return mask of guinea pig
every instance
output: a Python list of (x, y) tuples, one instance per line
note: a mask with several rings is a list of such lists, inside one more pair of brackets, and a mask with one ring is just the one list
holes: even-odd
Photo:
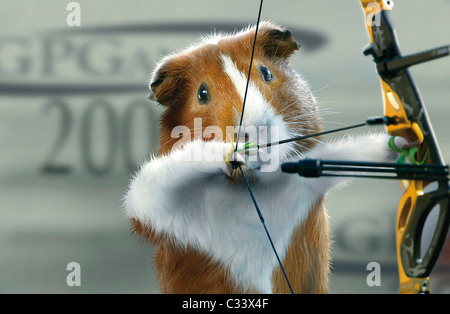
[[(162, 59), (155, 69), (149, 84), (151, 98), (165, 108), (160, 121), (159, 151), (140, 167), (132, 179), (125, 197), (124, 212), (130, 221), (133, 229), (140, 237), (155, 244), (157, 249), (154, 259), (161, 293), (290, 293), (289, 289), (239, 171), (230, 166), (230, 160), (240, 165), (246, 174), (294, 293), (327, 293), (330, 267), (330, 244), (329, 225), (323, 198), (329, 190), (342, 184), (344, 179), (339, 177), (307, 178), (281, 172), (280, 163), (306, 158), (384, 162), (393, 160), (397, 154), (388, 148), (388, 134), (375, 134), (349, 137), (326, 144), (319, 138), (278, 145), (275, 158), (269, 160), (262, 158), (275, 154), (267, 148), (249, 154), (232, 148), (237, 143), (267, 143), (276, 132), (278, 139), (321, 132), (321, 118), (317, 102), (308, 84), (290, 65), (289, 60), (300, 47), (289, 31), (271, 22), (261, 22), (257, 35), (248, 88), (247, 83), (256, 27), (250, 27), (234, 34), (215, 34), (178, 53), (171, 54)], [(241, 114), (245, 97), (246, 101), (241, 127)], [(211, 127), (215, 132), (205, 132)]]

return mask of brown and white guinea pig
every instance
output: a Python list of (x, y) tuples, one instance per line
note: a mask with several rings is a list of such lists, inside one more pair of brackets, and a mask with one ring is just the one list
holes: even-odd
[[(157, 245), (155, 261), (162, 293), (288, 293), (289, 290), (249, 194), (238, 171), (232, 170), (225, 160), (230, 151), (231, 140), (238, 137), (228, 131), (238, 129), (240, 121), (255, 31), (255, 27), (230, 35), (214, 35), (181, 52), (167, 56), (157, 65), (150, 82), (150, 97), (166, 108), (161, 119), (161, 133), (158, 154), (142, 165), (132, 180), (125, 198), (125, 212), (137, 234)], [(234, 154), (233, 158), (243, 165), (266, 224), (295, 293), (327, 293), (330, 256), (329, 226), (323, 200), (326, 193), (343, 182), (341, 178), (326, 178), (306, 179), (296, 175), (281, 173), (280, 163), (306, 158), (349, 160), (387, 161), (396, 157), (388, 147), (388, 135), (377, 134), (324, 143), (318, 139), (279, 145), (276, 161), (263, 161), (262, 155), (274, 155), (262, 148), (252, 160), (242, 152)], [(321, 131), (321, 119), (316, 101), (308, 84), (290, 66), (289, 59), (299, 47), (290, 32), (271, 22), (262, 22), (259, 26), (239, 141), (263, 144), (273, 138), (266, 134), (276, 133), (279, 140)], [(181, 132), (187, 139), (179, 146), (180, 127), (188, 132)], [(209, 127), (214, 128), (218, 132), (205, 132)]]

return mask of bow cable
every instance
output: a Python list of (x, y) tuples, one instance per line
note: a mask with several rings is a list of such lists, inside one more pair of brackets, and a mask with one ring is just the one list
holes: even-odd
[[(270, 143), (257, 144), (252, 142), (246, 143), (243, 150), (245, 151), (250, 148), (254, 148), (259, 149), (287, 143), (297, 141), (329, 134), (337, 132), (344, 131), (365, 126), (370, 126), (383, 124), (386, 125), (394, 125), (398, 124), (398, 120), (392, 117), (382, 116), (383, 117), (368, 118), (364, 123), (360, 123), (340, 128), (324, 131), (317, 133), (300, 136), (295, 137), (279, 141), (269, 142)], [(236, 149), (235, 149), (235, 151), (241, 151)], [(237, 168), (237, 165), (234, 167)]]

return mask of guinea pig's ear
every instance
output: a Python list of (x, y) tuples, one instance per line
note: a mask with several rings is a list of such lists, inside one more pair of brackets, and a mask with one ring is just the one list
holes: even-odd
[(153, 72), (148, 87), (149, 85), (150, 92), (148, 96), (149, 100), (157, 101), (156, 92), (158, 90), (158, 86), (162, 83), (163, 79), (162, 78), (164, 77), (163, 70), (159, 65)]
[(263, 50), (266, 55), (270, 58), (284, 58), (286, 59), (291, 56), (294, 52), (300, 48), (300, 46), (293, 37), (291, 32), (273, 23), (269, 22), (261, 22), (259, 26), (258, 34), (257, 43)]
[(179, 86), (180, 86), (183, 77), (181, 72), (177, 70), (177, 64), (176, 57), (166, 57), (159, 63), (153, 73), (149, 84), (150, 92), (148, 96), (149, 99), (156, 101), (162, 105), (169, 106), (174, 103), (180, 90)]

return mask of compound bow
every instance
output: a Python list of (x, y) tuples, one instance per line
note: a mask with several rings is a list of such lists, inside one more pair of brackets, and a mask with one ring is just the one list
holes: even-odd
[[(449, 55), (449, 45), (406, 56), (401, 55), (395, 29), (391, 21), (390, 13), (394, 5), (393, 1), (385, 0), (361, 0), (370, 39), (370, 43), (364, 51), (364, 55), (372, 55), (379, 75), (384, 104), (384, 115), (390, 118), (393, 123), (387, 123), (387, 133), (402, 136), (417, 144), (409, 153), (412, 162), (437, 165), (444, 166), (443, 159), (425, 108), (419, 93), (409, 72), (408, 67), (417, 64)], [(400, 293), (429, 293), (429, 276), (436, 262), (445, 241), (450, 221), (449, 183), (445, 176), (435, 181), (409, 180), (406, 190), (399, 203), (396, 229), (397, 253), (400, 282)], [(421, 236), (426, 219), (433, 208), (437, 208), (439, 212), (439, 218), (430, 244), (425, 254), (421, 258)], [(433, 187), (433, 191), (425, 192), (427, 187)]]

